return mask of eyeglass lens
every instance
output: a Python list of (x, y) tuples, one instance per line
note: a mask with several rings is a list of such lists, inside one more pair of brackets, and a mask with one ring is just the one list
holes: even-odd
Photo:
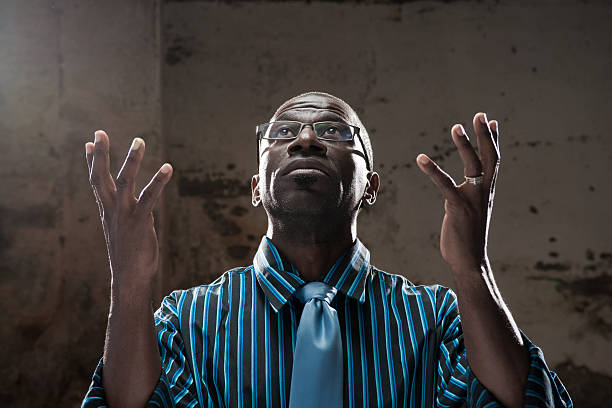
[[(300, 122), (288, 121), (278, 121), (262, 125), (262, 138), (267, 139), (292, 139), (298, 136), (304, 125)], [(326, 140), (352, 140), (354, 135), (353, 130), (349, 125), (339, 122), (317, 122), (312, 124), (315, 133), (318, 138)]]

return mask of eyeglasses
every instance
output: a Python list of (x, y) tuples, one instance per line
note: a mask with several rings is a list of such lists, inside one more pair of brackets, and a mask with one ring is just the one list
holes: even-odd
[(297, 138), (306, 125), (311, 125), (318, 139), (322, 140), (338, 142), (345, 141), (352, 141), (356, 135), (363, 149), (366, 162), (367, 169), (371, 171), (367, 150), (360, 135), (360, 128), (340, 122), (327, 121), (310, 123), (306, 123), (295, 121), (275, 121), (256, 126), (257, 148), (257, 158), (259, 166), (259, 147), (261, 139), (276, 140), (289, 140)]

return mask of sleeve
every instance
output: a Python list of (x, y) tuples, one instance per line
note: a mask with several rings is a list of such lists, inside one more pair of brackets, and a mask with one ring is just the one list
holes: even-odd
[[(438, 335), (440, 340), (436, 384), (436, 407), (457, 407), (466, 406), (472, 408), (503, 408), (502, 404), (481, 384), (468, 365), (459, 313), (457, 308), (456, 295), (451, 289), (440, 287), (436, 295), (436, 316)], [(524, 407), (553, 408), (572, 408), (573, 404), (568, 392), (557, 375), (547, 367), (542, 350), (532, 343), (524, 333), (520, 331), (524, 344), (528, 347), (530, 358), (530, 367), (524, 393)]]
[[(102, 377), (103, 363), (101, 358), (93, 375), (92, 381), (86, 394), (82, 402), (81, 408), (106, 408), (107, 406), (104, 389), (102, 383)], [(171, 391), (166, 377), (162, 372), (154, 390), (147, 403), (146, 407), (160, 407), (167, 408), (175, 406), (171, 397)]]
[[(161, 408), (178, 407), (192, 407), (199, 406), (195, 394), (195, 389), (191, 369), (185, 357), (185, 347), (180, 330), (180, 323), (176, 300), (178, 292), (174, 292), (163, 299), (161, 307), (154, 314), (159, 349), (162, 365), (160, 377), (145, 407), (157, 407)], [(103, 369), (103, 364), (101, 359), (93, 375), (91, 384), (82, 402), (81, 408), (106, 407), (105, 393), (102, 381)]]

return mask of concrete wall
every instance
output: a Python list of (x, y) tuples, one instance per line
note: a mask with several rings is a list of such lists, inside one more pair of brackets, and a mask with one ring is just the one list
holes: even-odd
[(471, 118), (479, 110), (500, 121), (502, 161), (489, 240), (489, 253), (497, 282), (521, 329), (544, 350), (549, 365), (559, 373), (579, 407), (603, 406), (612, 395), (612, 360), (609, 356), (612, 322), (612, 233), (607, 219), (612, 163), (612, 143), (605, 132), (610, 111), (612, 46), (611, 7), (604, 2), (450, 2), (363, 3), (323, 2), (304, 3), (120, 2), (64, 2), (29, 5), (14, 1), (0, 5), (0, 161), (4, 192), (0, 197), (0, 290), (10, 322), (2, 326), (2, 336), (0, 400), (16, 406), (77, 406), (102, 350), (108, 300), (108, 270), (102, 233), (86, 174), (82, 145), (98, 127), (110, 131), (114, 170), (118, 168), (133, 136), (147, 141), (146, 163), (141, 172), (141, 186), (161, 162), (170, 160), (176, 171), (160, 206), (163, 266), (158, 297), (174, 289), (209, 282), (231, 266), (248, 265), (266, 224), (262, 210), (250, 207), (249, 179), (255, 171), (254, 126), (267, 120), (280, 102), (305, 90), (325, 90), (344, 98), (356, 108), (371, 134), (382, 185), (378, 204), (361, 215), (359, 235), (371, 250), (374, 264), (420, 283), (438, 282), (453, 287), (452, 278), (439, 253), (439, 235), (443, 212), (443, 197), (414, 164), (417, 153), (428, 153), (460, 183), (463, 171), (448, 129), (460, 121), (472, 136)]
[(93, 131), (102, 127), (110, 133), (114, 170), (119, 165), (134, 135), (147, 139), (147, 171), (152, 173), (151, 162), (159, 163), (161, 151), (159, 2), (35, 1), (14, 1), (0, 2), (0, 169), (2, 189), (0, 196), (0, 290), (4, 320), (0, 328), (2, 343), (0, 354), (0, 405), (19, 407), (60, 407), (77, 406), (88, 386), (93, 369), (102, 352), (108, 303), (109, 273), (102, 229), (88, 179), (84, 155), (84, 142), (93, 139)]

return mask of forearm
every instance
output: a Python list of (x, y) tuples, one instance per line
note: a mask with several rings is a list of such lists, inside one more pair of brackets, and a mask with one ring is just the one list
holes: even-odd
[(524, 388), (529, 368), (529, 356), (513, 317), (503, 301), (495, 283), (489, 261), (478, 270), (463, 271), (452, 270), (457, 290), (457, 298), (468, 362), (472, 370), (480, 382), (506, 407), (522, 407)]
[(104, 369), (103, 382), (107, 402), (110, 408), (123, 407), (144, 407), (155, 387), (161, 373), (161, 365), (154, 325), (153, 313), (151, 306), (151, 291), (140, 288), (136, 290), (121, 290), (115, 284), (111, 289), (111, 303), (108, 321), (103, 364)]

